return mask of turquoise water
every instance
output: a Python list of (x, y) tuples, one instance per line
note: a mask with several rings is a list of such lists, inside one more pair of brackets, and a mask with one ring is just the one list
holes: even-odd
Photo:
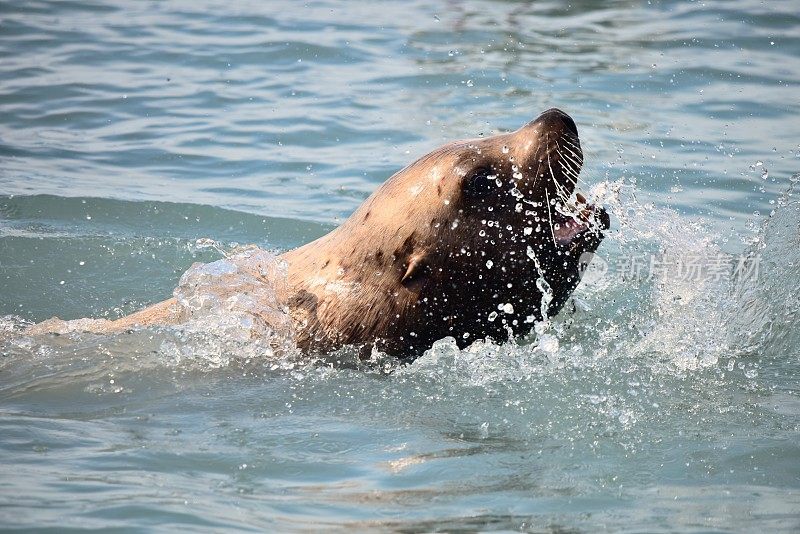
[[(800, 528), (800, 207), (791, 188), (800, 171), (800, 13), (796, 2), (552, 2), (342, 3), (196, 2), (5, 2), (0, 5), (0, 316), (0, 527), (5, 529), (258, 530), (372, 529), (390, 531), (795, 531)], [(197, 239), (212, 238), (224, 250), (250, 243), (279, 252), (302, 244), (334, 228), (391, 173), (445, 141), (515, 129), (553, 105), (568, 111), (578, 124), (585, 158), (582, 178), (612, 214), (613, 229), (599, 250), (600, 263), (611, 267), (579, 286), (575, 301), (553, 323), (546, 342), (478, 343), (461, 352), (445, 339), (409, 367), (385, 360), (335, 365), (267, 354), (263, 346), (231, 340), (212, 331), (156, 330), (106, 336), (78, 335), (32, 338), (15, 333), (25, 321), (118, 316), (168, 296), (192, 262), (219, 260), (220, 253)], [(742, 258), (760, 268), (745, 284), (709, 273), (690, 279), (653, 270), (645, 277), (623, 276), (618, 267), (631, 258)]]

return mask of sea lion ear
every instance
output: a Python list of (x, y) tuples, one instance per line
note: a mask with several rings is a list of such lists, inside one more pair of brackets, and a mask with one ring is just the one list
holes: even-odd
[(494, 183), (496, 173), (491, 168), (485, 167), (481, 167), (470, 174), (464, 181), (463, 189), (466, 196), (470, 198), (476, 199), (484, 197), (496, 188)]
[(405, 287), (412, 288), (421, 284), (427, 278), (427, 266), (425, 253), (415, 253), (409, 257), (407, 268), (401, 280), (401, 284)]

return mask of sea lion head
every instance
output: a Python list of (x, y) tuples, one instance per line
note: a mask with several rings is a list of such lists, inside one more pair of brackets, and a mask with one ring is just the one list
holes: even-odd
[(416, 355), (444, 336), (453, 336), (462, 347), (485, 336), (497, 339), (529, 332), (536, 322), (557, 313), (579, 282), (587, 255), (597, 248), (610, 221), (604, 209), (589, 204), (576, 190), (583, 157), (575, 121), (562, 111), (552, 108), (514, 132), (451, 143), (431, 152), (392, 176), (338, 229), (319, 241), (326, 270), (318, 278), (328, 286), (335, 277), (336, 288), (353, 288), (346, 294), (332, 295), (337, 332), (347, 331), (343, 341), (357, 343), (376, 341), (383, 350), (400, 355)]
[[(476, 140), (462, 141), (443, 148), (451, 162), (453, 173), (438, 175), (443, 188), (440, 194), (453, 204), (454, 222), (463, 229), (452, 234), (454, 244), (458, 237), (468, 240), (468, 245), (481, 255), (492, 253), (508, 260), (524, 249), (524, 256), (542, 269), (562, 267), (564, 258), (579, 258), (583, 253), (595, 251), (602, 238), (602, 231), (609, 227), (609, 215), (601, 208), (588, 204), (584, 196), (576, 190), (583, 161), (583, 155), (575, 123), (571, 117), (554, 107), (514, 132)], [(448, 257), (464, 255), (459, 251), (448, 250)], [(442, 238), (439, 249), (443, 249), (451, 242)]]

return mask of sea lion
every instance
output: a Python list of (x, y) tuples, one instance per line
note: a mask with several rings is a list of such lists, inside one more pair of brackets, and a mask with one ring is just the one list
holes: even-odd
[[(589, 253), (595, 252), (610, 221), (604, 209), (589, 204), (575, 190), (583, 159), (575, 121), (561, 110), (552, 108), (514, 132), (489, 137), (454, 142), (438, 148), (390, 177), (339, 227), (319, 239), (281, 255), (288, 268), (286, 284), (277, 297), (289, 309), (296, 345), (308, 352), (328, 352), (346, 345), (378, 349), (401, 358), (419, 355), (436, 340), (452, 335), (461, 348), (482, 337), (501, 340), (530, 331), (534, 323), (558, 313), (578, 283)], [(115, 321), (84, 320), (86, 330), (106, 332), (153, 324), (173, 324), (185, 319), (174, 298)]]

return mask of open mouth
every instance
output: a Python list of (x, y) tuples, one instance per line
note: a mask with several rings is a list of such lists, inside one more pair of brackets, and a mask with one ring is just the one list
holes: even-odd
[(588, 203), (585, 197), (580, 193), (576, 192), (570, 198), (570, 202), (563, 204), (558, 204), (553, 214), (552, 221), (553, 236), (557, 245), (564, 247), (570, 247), (577, 244), (579, 237), (585, 239), (592, 236), (601, 237), (601, 232), (610, 228), (610, 219), (608, 213), (601, 207)]

